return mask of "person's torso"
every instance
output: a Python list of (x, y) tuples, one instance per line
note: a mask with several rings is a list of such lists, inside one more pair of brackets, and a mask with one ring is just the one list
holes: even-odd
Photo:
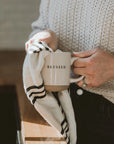
[(87, 50), (95, 48), (101, 48), (105, 50), (107, 50), (111, 52), (114, 52), (114, 24), (114, 16), (113, 18), (114, 11), (113, 13), (114, 1), (112, 0), (58, 0), (50, 0), (49, 11), (49, 18), (48, 22), (49, 24), (49, 28), (55, 31), (58, 37), (59, 41), (59, 48), (64, 51), (78, 51)]

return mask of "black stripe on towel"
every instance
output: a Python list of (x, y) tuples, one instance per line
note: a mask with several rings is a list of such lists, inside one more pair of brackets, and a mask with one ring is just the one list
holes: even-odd
[(35, 103), (37, 99), (40, 99), (45, 97), (47, 95), (45, 94), (42, 96), (35, 96), (32, 101), (33, 105)]
[(41, 51), (34, 50), (33, 53), (39, 53)]
[(39, 50), (42, 51), (43, 49), (39, 47)]
[(42, 42), (40, 41), (37, 43), (42, 44)]
[(58, 92), (52, 92), (52, 93), (55, 97), (60, 108), (62, 113), (64, 114), (64, 111), (61, 105), (60, 101), (58, 97)]
[[(62, 128), (61, 133), (62, 135), (67, 134), (69, 132), (69, 127), (67, 126), (65, 129)], [(67, 128), (67, 129), (66, 128)], [(66, 129), (66, 130), (65, 130)]]
[(67, 143), (68, 144), (70, 144), (70, 138), (66, 133), (66, 136), (64, 137)]
[[(69, 131), (68, 123), (66, 117), (65, 117), (63, 121), (61, 123), (61, 133), (64, 137), (66, 141), (68, 140), (67, 144), (71, 143), (70, 142), (70, 139), (67, 134)], [(64, 136), (65, 135), (67, 136)]]
[(65, 115), (64, 111), (62, 107), (58, 96), (58, 92), (52, 92), (52, 93), (55, 97), (60, 108), (62, 113)]
[(64, 136), (65, 139), (67, 144), (70, 144), (70, 138), (66, 133), (66, 136)]
[[(55, 97), (57, 101), (62, 113), (63, 113), (64, 117), (65, 117), (61, 123), (61, 133), (64, 137), (67, 143), (68, 144), (70, 144), (70, 138), (67, 134), (69, 133), (69, 128), (67, 120), (63, 109), (61, 105), (60, 101), (58, 97), (58, 93), (57, 92), (53, 92), (53, 94)], [(65, 135), (67, 136), (64, 136)]]
[[(66, 116), (63, 121), (61, 123), (61, 129), (62, 127), (61, 132), (62, 135), (66, 132), (65, 129), (68, 128), (68, 124), (66, 118)], [(64, 127), (64, 125), (65, 125), (65, 126)]]
[(68, 128), (65, 130), (66, 134), (69, 130), (69, 127), (66, 127)]
[(30, 97), (34, 94), (40, 94), (46, 91), (44, 90), (40, 92), (31, 92), (29, 96)]
[(44, 85), (44, 83), (42, 83), (42, 84), (38, 86), (34, 85), (27, 88), (26, 90), (27, 92), (31, 90), (32, 89), (39, 89), (43, 87)]
[(52, 93), (56, 99), (59, 106), (61, 106), (58, 96), (58, 92), (52, 92)]
[(63, 136), (64, 133), (68, 133), (69, 129), (69, 128), (68, 126), (66, 130), (65, 131), (62, 127), (61, 133)]
[(62, 128), (65, 122), (67, 123), (66, 116), (62, 122), (61, 123)]
[(68, 140), (67, 144), (70, 144), (70, 138), (68, 138)]
[(69, 139), (68, 135), (66, 133), (66, 136), (64, 137), (67, 142), (67, 139)]
[(66, 125), (63, 129), (65, 132), (68, 131), (68, 124), (66, 124)]
[(48, 47), (45, 47), (45, 50), (50, 51)]

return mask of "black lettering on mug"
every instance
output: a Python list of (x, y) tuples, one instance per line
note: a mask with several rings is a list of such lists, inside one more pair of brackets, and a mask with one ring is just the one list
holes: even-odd
[(54, 68), (59, 69), (66, 69), (66, 66), (64, 65), (47, 65), (47, 68), (50, 69), (56, 69)]

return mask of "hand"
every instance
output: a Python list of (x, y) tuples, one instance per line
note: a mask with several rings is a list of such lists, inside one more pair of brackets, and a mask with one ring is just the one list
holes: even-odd
[[(74, 62), (74, 68), (73, 70), (75, 74), (77, 74), (85, 76), (85, 83), (86, 83), (88, 87), (98, 87), (108, 81), (112, 79), (114, 79), (114, 56), (107, 52), (100, 49), (94, 49), (92, 50), (80, 52), (74, 52), (73, 55), (77, 57), (79, 57), (79, 59)], [(81, 81), (77, 83), (79, 86), (83, 86), (83, 81)]]
[(42, 41), (46, 42), (49, 47), (53, 49), (51, 50), (55, 51), (57, 48), (57, 39), (56, 35), (53, 31), (49, 30), (44, 30), (46, 31), (42, 31), (36, 34), (26, 43), (26, 48), (25, 46), (26, 53), (28, 51), (28, 47), (29, 43), (32, 44), (34, 43), (34, 39), (36, 41)]

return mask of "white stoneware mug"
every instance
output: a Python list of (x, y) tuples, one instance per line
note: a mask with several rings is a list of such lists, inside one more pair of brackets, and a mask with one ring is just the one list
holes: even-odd
[(41, 74), (42, 72), (42, 76), (44, 81), (45, 89), (48, 91), (54, 91), (52, 92), (64, 90), (68, 88), (70, 84), (71, 83), (75, 83), (83, 79), (84, 76), (80, 76), (77, 78), (71, 78), (70, 74), (71, 72), (71, 67), (74, 61), (78, 59), (77, 57), (71, 57), (71, 53), (69, 52), (53, 52), (51, 53), (45, 57), (45, 61)]

